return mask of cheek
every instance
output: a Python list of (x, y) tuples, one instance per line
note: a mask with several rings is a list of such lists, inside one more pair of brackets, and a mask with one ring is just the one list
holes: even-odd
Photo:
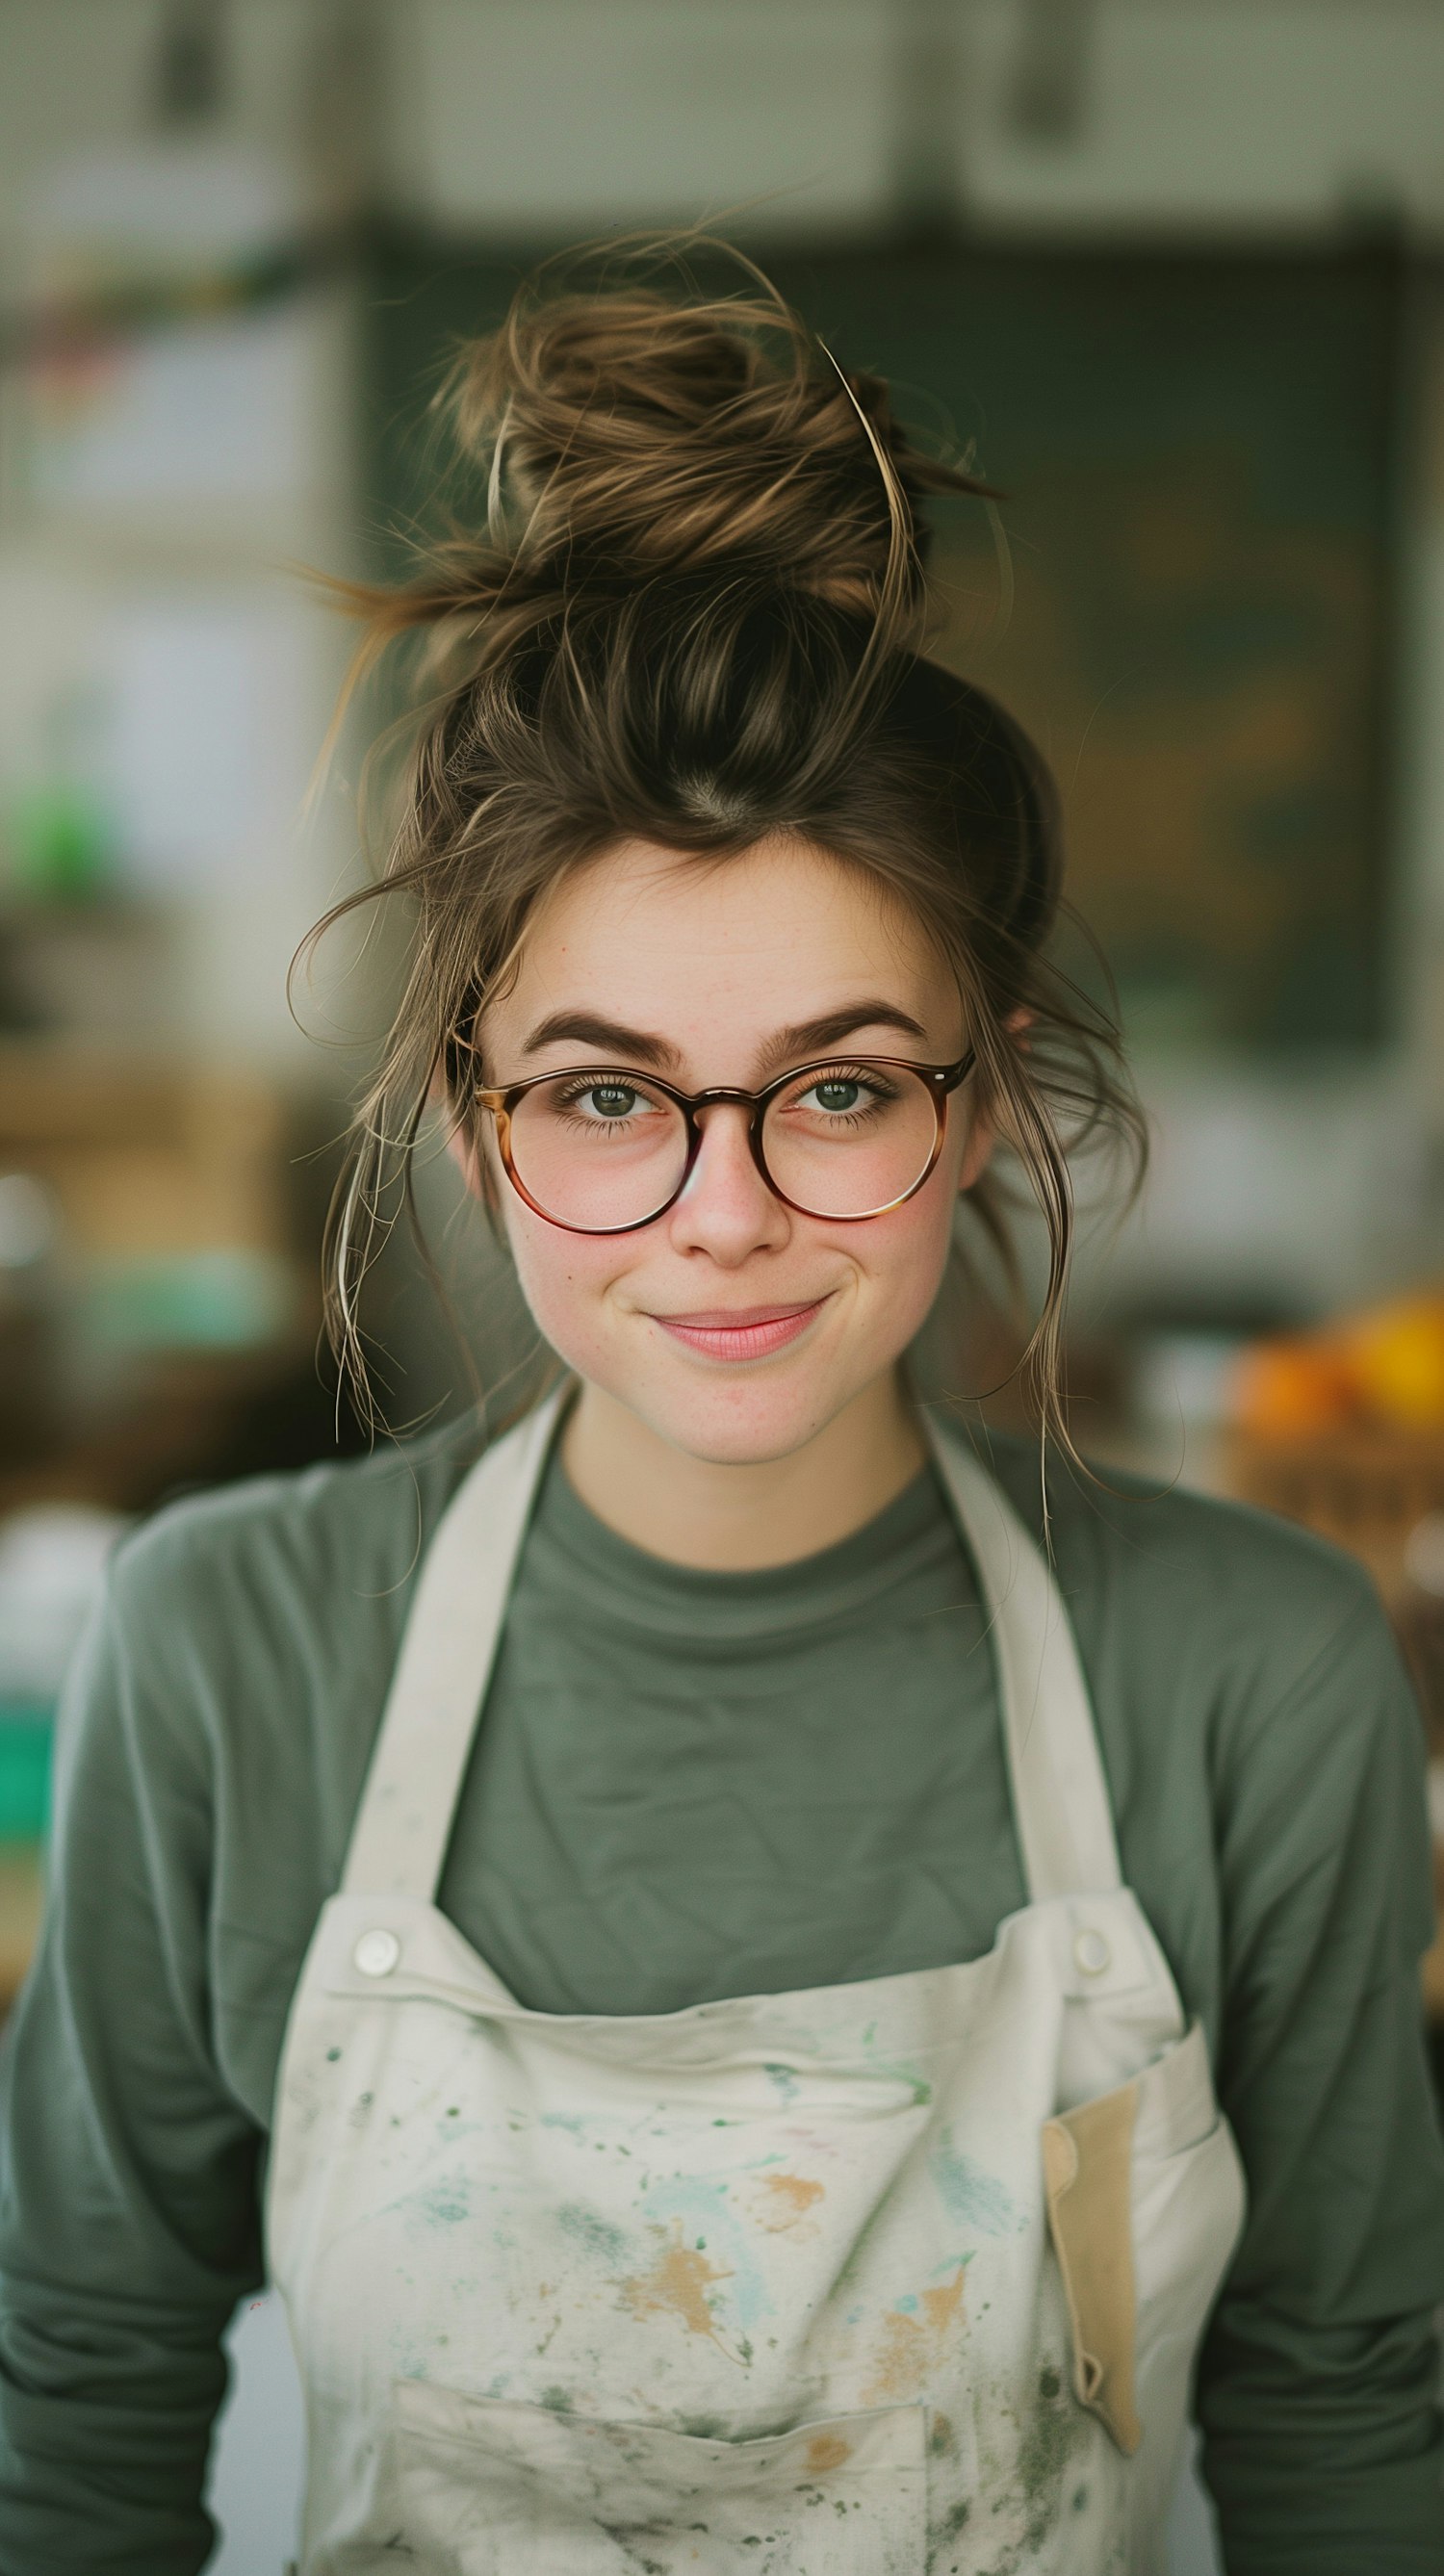
[(902, 1349), (925, 1320), (940, 1287), (952, 1240), (953, 1220), (957, 1204), (956, 1185), (939, 1170), (916, 1197), (891, 1213), (858, 1228), (857, 1259), (887, 1314), (890, 1326)]
[(509, 1247), (526, 1304), (543, 1335), (561, 1355), (575, 1366), (584, 1366), (584, 1354), (602, 1327), (602, 1311), (607, 1291), (624, 1267), (618, 1240), (571, 1235), (538, 1219), (510, 1194), (505, 1221)]

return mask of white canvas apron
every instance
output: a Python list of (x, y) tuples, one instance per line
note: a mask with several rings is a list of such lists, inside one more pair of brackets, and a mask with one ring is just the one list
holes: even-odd
[(556, 1400), (490, 1451), (454, 1496), (425, 1560), (339, 1892), (323, 1909), (292, 2007), (278, 2089), (266, 2232), (307, 2395), (310, 2465), (301, 2576), (623, 2576), (1096, 2576), (1158, 2572), (1194, 2351), (1242, 2221), (1239, 2159), (1158, 1944), (1120, 1869), (1104, 1776), (1071, 1630), (1045, 1561), (991, 1479), (952, 1437), (932, 1437), (988, 1609), (1027, 1897), (984, 1958), (918, 1973), (638, 2016), (551, 2015), (522, 2008), (433, 1901), (532, 1495), (555, 1427)]

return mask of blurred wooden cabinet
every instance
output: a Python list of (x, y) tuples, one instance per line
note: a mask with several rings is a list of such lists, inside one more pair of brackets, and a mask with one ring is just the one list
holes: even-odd
[(312, 1157), (314, 1118), (261, 1073), (45, 1042), (0, 1045), (0, 1176), (22, 1176), (53, 1214), (56, 1246), (38, 1287), (14, 1280), (8, 1305), (0, 1305), (0, 1510), (48, 1494), (142, 1509), (174, 1480), (206, 1476), (222, 1423), (312, 1369), (319, 1310), (319, 1242), (325, 1182)]
[(179, 1253), (232, 1244), (283, 1253), (289, 1238), (282, 1168), (286, 1118), (282, 1094), (258, 1074), (181, 1061), (147, 1061), (102, 1050), (25, 1042), (0, 1047), (0, 1168), (29, 1172), (53, 1190), (67, 1236), (84, 1257)]

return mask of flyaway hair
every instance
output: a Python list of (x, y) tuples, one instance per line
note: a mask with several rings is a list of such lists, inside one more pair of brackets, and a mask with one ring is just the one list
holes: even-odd
[[(468, 1044), (488, 999), (504, 986), (534, 904), (566, 873), (630, 838), (713, 863), (782, 832), (863, 871), (919, 922), (952, 964), (978, 1060), (973, 1105), (990, 1119), (1048, 1230), (1048, 1275), (1025, 1360), (1043, 1425), (1062, 1435), (1059, 1338), (1074, 1227), (1069, 1153), (1103, 1127), (1140, 1134), (1112, 1020), (1046, 962), (1063, 873), (1058, 799), (1047, 767), (1021, 727), (986, 693), (928, 657), (927, 500), (937, 495), (994, 498), (968, 465), (927, 454), (898, 420), (884, 382), (843, 365), (740, 252), (730, 257), (736, 290), (704, 293), (666, 247), (590, 256), (524, 285), (500, 328), (461, 349), (436, 409), (475, 505), (420, 551), (411, 578), (394, 586), (333, 585), (365, 622), (355, 673), (400, 652), (411, 688), (399, 806), (381, 872), (317, 926), (383, 898), (406, 907), (409, 934), (404, 984), (373, 1081), (359, 1106), (328, 1239), (328, 1319), (341, 1370), (364, 1417), (374, 1420), (357, 1309), (358, 1288), (397, 1203), (409, 1204), (412, 1162), (432, 1104), (472, 1127)], [(971, 1210), (1006, 1258), (1010, 1242), (1002, 1186), (989, 1177), (968, 1195)]]

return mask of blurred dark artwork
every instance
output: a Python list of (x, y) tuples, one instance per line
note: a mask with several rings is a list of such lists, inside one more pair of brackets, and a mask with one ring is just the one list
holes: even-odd
[[(1383, 1035), (1382, 947), (1389, 834), (1384, 768), (1392, 529), (1408, 289), (1402, 259), (1387, 242), (1297, 253), (951, 248), (777, 259), (769, 266), (844, 362), (886, 373), (911, 419), (975, 445), (978, 465), (1006, 493), (1007, 575), (981, 508), (940, 507), (934, 563), (945, 598), (940, 653), (1000, 696), (1034, 731), (1060, 777), (1071, 848), (1071, 891), (1117, 975), (1131, 1037), (1165, 1047), (1262, 1052), (1360, 1047)], [(370, 470), (378, 532), (426, 523), (435, 475), (436, 437), (421, 415), (457, 337), (495, 321), (528, 260), (399, 238), (377, 249), (370, 302)]]

